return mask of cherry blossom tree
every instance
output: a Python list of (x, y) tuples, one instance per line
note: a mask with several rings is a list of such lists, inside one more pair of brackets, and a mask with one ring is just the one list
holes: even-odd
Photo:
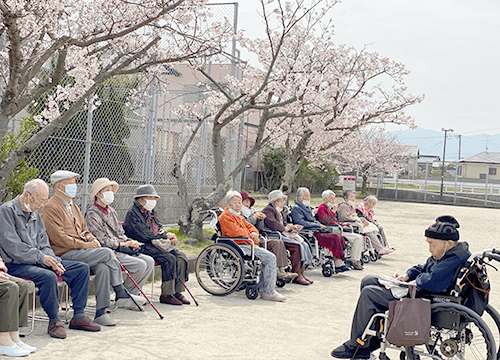
[(87, 101), (104, 81), (114, 76), (138, 73), (151, 73), (162, 64), (198, 59), (220, 53), (231, 35), (232, 27), (219, 23), (212, 23), (208, 27), (209, 15), (205, 0), (147, 0), (135, 1), (113, 0), (0, 0), (0, 140), (6, 135), (9, 123), (29, 106), (37, 107), (37, 101), (42, 97), (44, 109), (34, 119), (40, 126), (38, 131), (0, 164), (0, 188), (4, 189), (7, 176), (19, 162), (45, 139), (68, 121)]
[(286, 162), (282, 188), (289, 188), (304, 158), (314, 161), (328, 160), (334, 147), (351, 134), (369, 125), (392, 123), (413, 127), (414, 120), (405, 114), (405, 108), (423, 101), (423, 96), (414, 96), (408, 93), (404, 83), (404, 78), (408, 73), (403, 64), (392, 61), (375, 53), (371, 53), (364, 49), (360, 51), (345, 45), (338, 45), (333, 42), (333, 31), (328, 27), (323, 29), (321, 37), (308, 37), (303, 39), (300, 56), (305, 57), (303, 72), (309, 74), (310, 86), (317, 91), (312, 91), (307, 95), (316, 97), (315, 102), (319, 103), (324, 111), (314, 116), (305, 117), (298, 121), (291, 118), (274, 125), (282, 135), (274, 140), (273, 146), (286, 149)]
[(403, 167), (401, 163), (402, 155), (409, 146), (401, 144), (396, 136), (376, 128), (372, 128), (351, 134), (348, 139), (334, 148), (333, 162), (339, 165), (344, 172), (357, 171), (363, 178), (361, 193), (366, 193), (367, 187), (367, 178), (381, 172), (399, 172)]

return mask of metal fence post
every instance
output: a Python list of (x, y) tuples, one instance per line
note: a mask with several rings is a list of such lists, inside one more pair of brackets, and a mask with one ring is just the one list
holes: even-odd
[(155, 80), (151, 83), (149, 92), (150, 98), (149, 107), (148, 126), (146, 135), (147, 139), (146, 144), (147, 144), (146, 153), (145, 180), (146, 183), (151, 183), (152, 178), (151, 175), (153, 167), (152, 165), (154, 148), (153, 147), (153, 127), (155, 110), (154, 101), (154, 97), (155, 93), (153, 84)]
[(398, 195), (398, 186), (399, 172), (396, 173), (395, 189), (395, 199), (399, 198), (397, 197)]
[(83, 215), (85, 216), (88, 198), (89, 192), (88, 193), (89, 176), (90, 158), (92, 138), (92, 133), (93, 111), (93, 99), (91, 98), (88, 105), (87, 128), (86, 134), (85, 147), (84, 173), (83, 180), (82, 199), (81, 210)]
[(427, 188), (428, 172), (428, 167), (429, 163), (427, 161), (426, 163), (425, 174), (424, 191), (424, 202), (426, 202)]
[(455, 178), (454, 195), (454, 203), (456, 203), (457, 187), (458, 170), (458, 163), (456, 160), (455, 165)]
[(485, 187), (485, 199), (484, 203), (485, 207), (487, 205), (488, 193), (488, 186), (489, 170), (489, 164), (487, 164), (486, 173), (486, 177), (485, 182), (486, 180)]

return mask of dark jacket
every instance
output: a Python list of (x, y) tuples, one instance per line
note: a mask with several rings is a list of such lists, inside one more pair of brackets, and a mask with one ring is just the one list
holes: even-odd
[(465, 242), (460, 242), (450, 250), (446, 252), (440, 260), (435, 260), (432, 256), (428, 258), (425, 264), (416, 265), (405, 272), (409, 275), (409, 281), (415, 280), (420, 293), (441, 293), (448, 290), (458, 267), (464, 263), (471, 254), (468, 249), (468, 244)]
[(287, 224), (283, 210), (281, 214), (281, 220), (276, 209), (272, 204), (268, 204), (262, 211), (266, 216), (264, 220), (264, 224), (267, 229), (276, 230), (274, 231), (284, 232)]
[[(152, 240), (158, 239), (167, 238), (166, 233), (158, 234), (153, 233), (150, 229), (146, 222), (146, 216), (141, 212), (141, 207), (136, 199), (131, 209), (127, 212), (123, 227), (125, 231), (125, 235), (128, 237), (136, 240), (143, 243), (151, 243)], [(162, 227), (162, 226), (157, 219), (156, 211), (153, 208), (152, 216), (156, 218), (155, 222), (158, 226), (159, 231)]]
[(294, 206), (291, 212), (291, 216), (294, 224), (298, 225), (302, 225), (306, 229), (317, 229), (321, 227), (321, 223), (316, 220), (313, 215), (311, 210), (302, 203), (300, 201), (296, 201)]

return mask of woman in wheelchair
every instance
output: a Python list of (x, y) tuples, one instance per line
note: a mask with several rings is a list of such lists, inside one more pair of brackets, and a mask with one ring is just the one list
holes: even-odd
[[(468, 249), (468, 244), (464, 242), (459, 242), (458, 222), (453, 216), (442, 216), (437, 218), (435, 223), (425, 230), (425, 235), (431, 255), (424, 264), (414, 266), (401, 275), (397, 274), (392, 275), (399, 281), (412, 282), (417, 285), (417, 296), (423, 296), (431, 294), (442, 293), (449, 288), (457, 269), (464, 263), (471, 254)], [(334, 358), (347, 359), (353, 358), (360, 359), (370, 359), (371, 353), (381, 345), (377, 338), (373, 338), (369, 341), (365, 341), (363, 346), (359, 345), (359, 341), (372, 316), (377, 313), (382, 313), (387, 310), (390, 301), (396, 300), (391, 291), (380, 284), (376, 276), (366, 276), (361, 283), (361, 291), (353, 318), (350, 339), (330, 353)]]
[(277, 273), (276, 260), (276, 256), (268, 250), (259, 247), (259, 232), (253, 225), (246, 221), (241, 214), (242, 202), (242, 198), (239, 192), (231, 190), (226, 194), (225, 200), (228, 207), (224, 209), (223, 213), (219, 217), (219, 222), (221, 229), (222, 236), (237, 237), (248, 237), (253, 244), (255, 256), (262, 262), (262, 274), (258, 288), (259, 293), (261, 298), (265, 300), (281, 302), (286, 300), (286, 297), (278, 293), (275, 288)]
[(388, 243), (387, 238), (382, 228), (374, 218), (375, 214), (373, 209), (379, 200), (375, 196), (371, 195), (365, 198), (362, 202), (355, 205), (355, 210), (359, 217), (361, 217), (377, 226), (383, 247), (390, 248)]
[(262, 211), (266, 216), (264, 220), (265, 228), (277, 232), (291, 254), (290, 259), (292, 267), (292, 272), (298, 274), (298, 277), (292, 282), (303, 285), (308, 285), (314, 282), (306, 278), (304, 272), (306, 265), (312, 263), (312, 254), (308, 244), (295, 232), (303, 227), (299, 225), (287, 224), (283, 210), (286, 197), (280, 190), (273, 190), (268, 195), (269, 204)]
[(349, 271), (351, 268), (344, 263), (342, 259), (344, 256), (344, 249), (346, 245), (345, 241), (341, 235), (327, 232), (322, 232), (326, 227), (326, 226), (317, 221), (309, 208), (311, 195), (309, 189), (305, 187), (301, 187), (297, 189), (295, 205), (291, 211), (291, 215), (294, 224), (303, 226), (304, 229), (309, 229), (317, 231), (313, 234), (320, 245), (327, 248), (332, 252), (334, 258), (334, 265), (337, 272)]
[[(352, 191), (345, 191), (343, 197), (344, 201), (339, 204), (337, 212), (339, 222), (356, 222), (361, 228), (365, 228), (363, 231), (364, 234), (369, 237), (373, 246), (380, 256), (381, 255), (392, 253), (395, 249), (390, 249), (382, 244), (376, 235), (375, 231), (366, 231), (371, 226), (369, 222), (363, 218), (359, 218), (354, 207), (356, 198), (356, 193)], [(377, 232), (378, 230), (376, 227), (372, 225)]]
[[(335, 193), (331, 190), (326, 190), (322, 192), (323, 203), (319, 207), (317, 211), (317, 215), (320, 222), (325, 225), (339, 225), (336, 212), (338, 206), (335, 203)], [(350, 233), (347, 232), (342, 235), (350, 242), (352, 250), (351, 255), (352, 262), (354, 270), (363, 270), (363, 267), (361, 263), (361, 259), (363, 247), (363, 236), (354, 232)]]
[[(296, 271), (292, 270), (292, 272), (286, 272), (285, 269), (288, 265), (287, 255), (284, 241), (279, 238), (267, 238), (267, 242), (260, 238), (259, 245), (269, 250), (276, 256), (277, 268), (277, 279), (287, 279), (291, 280), (296, 278), (300, 275)], [(266, 213), (254, 211), (252, 207), (256, 200), (249, 196), (244, 190), (239, 193), (242, 197), (242, 204), (241, 215), (251, 224), (257, 227), (257, 221), (266, 219)], [(292, 250), (292, 257), (294, 256)]]

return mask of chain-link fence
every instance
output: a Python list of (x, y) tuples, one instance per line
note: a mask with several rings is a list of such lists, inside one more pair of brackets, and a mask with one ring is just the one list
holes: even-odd
[[(178, 155), (190, 136), (197, 120), (177, 115), (175, 110), (178, 105), (199, 101), (203, 97), (197, 79), (190, 71), (188, 66), (164, 66), (162, 72), (156, 74), (152, 79), (139, 76), (124, 76), (111, 79), (101, 86), (90, 103), (76, 114), (69, 122), (48, 138), (26, 158), (27, 165), (36, 176), (48, 181), (55, 170), (67, 169), (83, 175), (78, 182), (80, 191), (75, 201), (84, 211), (90, 200), (91, 185), (97, 178), (106, 177), (119, 183), (120, 187), (113, 204), (122, 220), (132, 204), (136, 186), (147, 183), (153, 183), (160, 197), (157, 207), (162, 223), (176, 223), (181, 210), (176, 177), (174, 171)], [(210, 192), (216, 187), (211, 140), (210, 125), (204, 122), (182, 160), (180, 167), (187, 180), (189, 197), (193, 198)], [(223, 140), (224, 160), (227, 174), (234, 168), (243, 148), (240, 126), (230, 126), (226, 131)], [(11, 123), (11, 132), (32, 131), (30, 117), (38, 114), (44, 106), (42, 102), (27, 109)], [(236, 26), (236, 6), (234, 2), (213, 5), (213, 20), (222, 22), (225, 18)], [(219, 70), (227, 68), (233, 74), (239, 74), (238, 66), (234, 62), (226, 66), (219, 66)], [(236, 53), (232, 42), (228, 46), (229, 52)]]

